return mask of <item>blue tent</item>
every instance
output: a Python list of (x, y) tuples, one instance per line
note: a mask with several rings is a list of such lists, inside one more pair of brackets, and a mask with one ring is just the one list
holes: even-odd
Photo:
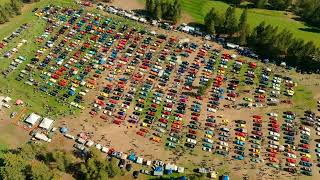
[(131, 154), (128, 156), (128, 160), (135, 161), (136, 160), (136, 156), (133, 154)]
[(167, 174), (169, 174), (169, 175), (173, 173), (172, 169), (168, 169), (170, 170), (167, 170)]
[(66, 133), (68, 130), (68, 128), (66, 127), (62, 127), (60, 130), (61, 133)]
[(183, 176), (179, 177), (179, 180), (187, 180), (187, 177), (186, 176)]
[(223, 175), (222, 177), (221, 175), (221, 180), (229, 180), (229, 176), (225, 175)]

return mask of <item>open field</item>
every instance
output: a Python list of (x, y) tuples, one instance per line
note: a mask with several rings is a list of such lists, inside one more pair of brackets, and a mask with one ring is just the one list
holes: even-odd
[[(276, 11), (261, 9), (248, 9), (248, 21), (251, 28), (253, 28), (258, 25), (263, 21), (267, 23), (275, 26), (279, 26), (280, 30), (285, 28), (288, 29), (293, 33), (295, 37), (303, 39), (307, 41), (314, 41), (316, 45), (320, 46), (320, 35), (319, 30), (315, 29), (312, 27), (307, 26), (302, 22), (292, 19), (292, 15), (283, 11)], [(218, 11), (222, 13), (228, 8), (228, 4), (221, 1), (211, 0), (182, 0), (182, 6), (184, 13), (185, 13), (192, 17), (194, 22), (203, 23), (203, 19), (207, 12), (213, 7)], [(242, 10), (238, 8), (236, 12), (237, 16), (240, 17)], [(136, 0), (143, 4), (145, 0)], [(188, 18), (188, 20), (193, 20), (189, 18)]]
[[(22, 55), (26, 60), (6, 76), (0, 75), (0, 83), (5, 85), (0, 88), (0, 94), (25, 101), (29, 106), (13, 106), (9, 109), (1, 109), (0, 113), (4, 120), (0, 120), (0, 142), (14, 147), (29, 139), (28, 133), (35, 129), (48, 135), (52, 132), (37, 127), (38, 123), (34, 124), (28, 131), (20, 130), (20, 126), (15, 126), (9, 116), (12, 111), (18, 112), (24, 108), (55, 120), (53, 127), (68, 127), (68, 134), (83, 138), (86, 143), (92, 141), (94, 145), (99, 144), (110, 149), (109, 153), (116, 151), (129, 154), (133, 153), (148, 160), (159, 159), (167, 163), (171, 162), (186, 168), (184, 174), (193, 174), (193, 169), (201, 167), (213, 167), (220, 175), (228, 173), (233, 180), (247, 175), (250, 179), (288, 179), (300, 176), (304, 179), (319, 179), (320, 175), (317, 163), (315, 141), (319, 136), (312, 126), (308, 132), (298, 129), (305, 110), (317, 111), (317, 100), (320, 96), (319, 75), (302, 75), (271, 64), (264, 64), (242, 56), (230, 57), (237, 52), (225, 49), (213, 42), (206, 42), (209, 46), (201, 39), (176, 31), (171, 32), (143, 25), (133, 21), (95, 10), (91, 7), (86, 11), (77, 10), (66, 12), (64, 8), (55, 8), (45, 16), (55, 20), (48, 22), (42, 18), (47, 10), (38, 9), (37, 16), (30, 12), (35, 7), (43, 7), (51, 1), (42, 1), (25, 8), (23, 15), (16, 17), (18, 24), (11, 22), (3, 26), (12, 30), (0, 35), (0, 39), (8, 35), (23, 23), (28, 23), (30, 27), (13, 39), (1, 51), (0, 68), (2, 72), (6, 71), (15, 59)], [(307, 138), (313, 164), (311, 168), (313, 176), (309, 177), (299, 174), (291, 175), (284, 171), (277, 170), (276, 166), (287, 167), (286, 159), (289, 151), (296, 155), (295, 162), (299, 173), (302, 166), (298, 165), (301, 158), (308, 156), (299, 150), (302, 140)], [(57, 131), (53, 136), (50, 148), (61, 148), (72, 151), (74, 143), (85, 148)], [(287, 132), (297, 148), (286, 148), (284, 152), (278, 152), (279, 145), (270, 146), (278, 142), (283, 146), (286, 142)], [(3, 54), (18, 45), (23, 39), (27, 40), (12, 57), (4, 58)], [(195, 97), (200, 86), (204, 86), (210, 80), (214, 81), (202, 96)], [(270, 155), (280, 160), (272, 163), (275, 168), (265, 166), (270, 161)], [(276, 106), (269, 106), (271, 98), (278, 98)], [(135, 170), (152, 168), (135, 164)], [(62, 0), (54, 2), (69, 7)], [(151, 30), (163, 36), (152, 35)], [(267, 115), (273, 111), (279, 115)], [(171, 176), (178, 177), (182, 174), (176, 173)], [(23, 70), (27, 71), (24, 76), (20, 76)], [(29, 69), (27, 64), (33, 64), (33, 68)], [(293, 97), (287, 93), (295, 91)], [(48, 114), (48, 103), (52, 108)], [(88, 14), (93, 11), (100, 14)], [(19, 123), (24, 124), (22, 117)], [(131, 178), (129, 173), (124, 177)], [(141, 179), (149, 179), (149, 175)]]

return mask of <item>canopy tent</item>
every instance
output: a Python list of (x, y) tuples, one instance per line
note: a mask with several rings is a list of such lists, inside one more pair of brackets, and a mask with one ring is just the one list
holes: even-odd
[(65, 133), (68, 132), (68, 128), (66, 127), (62, 127), (60, 130), (61, 133)]
[(51, 142), (51, 138), (50, 140), (45, 134), (40, 133), (36, 133), (35, 136), (36, 139), (41, 140), (48, 142)]
[(47, 130), (50, 129), (50, 128), (52, 125), (54, 121), (54, 120), (48, 118), (44, 118), (40, 124), (39, 127), (40, 127)]
[(34, 113), (32, 113), (32, 115), (31, 113), (25, 121), (26, 122), (32, 125), (33, 125), (42, 117)]
[(18, 105), (22, 105), (24, 102), (22, 100), (18, 99), (18, 101), (17, 99), (15, 104)]

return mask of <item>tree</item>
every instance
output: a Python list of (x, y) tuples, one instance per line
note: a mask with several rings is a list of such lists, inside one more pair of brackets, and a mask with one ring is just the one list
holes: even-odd
[(292, 0), (269, 0), (268, 2), (270, 5), (272, 9), (279, 10), (284, 10), (288, 8), (292, 3)]
[(52, 180), (54, 176), (55, 177), (57, 178), (57, 174), (50, 170), (48, 166), (42, 162), (38, 161), (33, 161), (28, 168), (27, 173), (28, 179), (37, 180)]
[(13, 13), (17, 14), (15, 15), (20, 15), (21, 13), (21, 2), (17, 0), (10, 0), (10, 4), (12, 8)]
[(155, 4), (154, 17), (159, 20), (160, 19), (162, 18), (162, 11), (161, 2), (159, 1), (155, 1)]
[(257, 0), (253, 2), (255, 3), (254, 4), (256, 8), (261, 8), (261, 9), (265, 7), (267, 3), (267, 0)]
[(241, 15), (238, 27), (239, 31), (238, 43), (241, 45), (245, 45), (247, 43), (247, 39), (249, 35), (250, 31), (250, 28), (248, 23), (247, 22), (247, 11), (249, 10), (245, 9), (244, 9)]
[(26, 178), (25, 174), (24, 174), (27, 161), (19, 155), (8, 152), (10, 153), (6, 153), (1, 160), (0, 173), (0, 179), (9, 180), (25, 180)]
[(239, 7), (242, 1), (243, 0), (232, 0), (232, 4), (233, 4), (237, 7)]
[(204, 19), (204, 23), (207, 31), (208, 32), (211, 34), (215, 34), (215, 24), (214, 20), (216, 15), (215, 9), (213, 8), (211, 8), (211, 9), (207, 14)]
[(60, 171), (66, 172), (67, 169), (73, 164), (74, 160), (74, 158), (70, 153), (61, 151), (54, 151), (53, 153), (52, 151), (51, 157), (53, 162)]
[(235, 7), (232, 7), (230, 5), (226, 11), (225, 16), (224, 30), (226, 34), (232, 35), (237, 32), (238, 28), (238, 24), (235, 12), (235, 9), (236, 11)]
[(172, 21), (175, 23), (179, 22), (178, 21), (181, 17), (181, 12), (182, 10), (181, 5), (181, 1), (179, 0), (175, 0), (173, 6), (173, 10)]

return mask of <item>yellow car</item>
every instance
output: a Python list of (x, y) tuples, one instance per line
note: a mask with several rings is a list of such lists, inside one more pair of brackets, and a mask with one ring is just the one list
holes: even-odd
[(229, 150), (228, 147), (219, 145), (218, 148), (219, 149), (227, 151)]
[(242, 141), (246, 141), (246, 139), (245, 138), (240, 136), (236, 136), (235, 139), (238, 140)]
[(86, 87), (92, 89), (94, 88), (94, 85), (90, 84), (87, 84)]
[(300, 153), (302, 157), (303, 156), (309, 158), (311, 158), (311, 155), (306, 153)]
[(237, 124), (237, 127), (245, 128), (247, 126), (244, 124)]
[(208, 134), (204, 134), (206, 135), (204, 136), (210, 139), (212, 138), (212, 135)]
[(258, 149), (253, 149), (253, 153), (260, 154), (260, 150)]
[(222, 123), (226, 125), (230, 122), (229, 121), (228, 119), (224, 119), (223, 121), (222, 119)]
[(146, 123), (142, 123), (141, 126), (145, 127), (149, 127), (150, 125)]
[(102, 92), (101, 91), (100, 95), (106, 97), (106, 98), (109, 97), (109, 94)]
[(72, 83), (72, 86), (76, 88), (79, 87), (79, 84)]

